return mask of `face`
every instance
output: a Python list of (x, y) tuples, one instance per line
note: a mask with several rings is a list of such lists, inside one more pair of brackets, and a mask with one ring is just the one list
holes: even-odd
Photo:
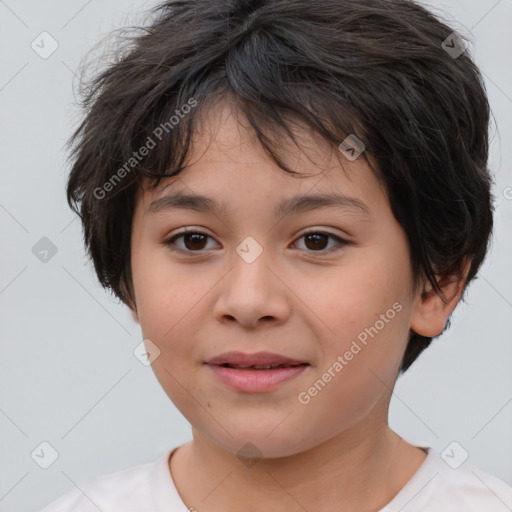
[[(256, 445), (264, 457), (287, 456), (308, 450), (331, 438), (356, 432), (363, 436), (365, 426), (387, 425), (387, 408), (419, 299), (413, 292), (407, 236), (393, 216), (385, 193), (362, 157), (352, 161), (337, 157), (333, 150), (303, 134), (300, 150), (290, 142), (286, 152), (300, 178), (281, 170), (266, 154), (249, 130), (240, 124), (227, 102), (211, 110), (204, 130), (196, 135), (189, 165), (179, 176), (163, 181), (155, 191), (142, 187), (137, 196), (132, 231), (132, 273), (136, 313), (150, 352), (157, 346), (160, 353), (151, 366), (167, 395), (195, 429), (234, 454), (248, 441)], [(249, 356), (264, 352), (287, 358), (292, 367), (271, 370), (249, 369), (223, 368), (206, 362), (233, 350)], [(176, 198), (178, 193), (204, 196), (224, 207), (204, 211)], [(293, 198), (336, 194), (353, 200), (337, 203), (293, 202)], [(277, 210), (283, 204), (296, 207)]]

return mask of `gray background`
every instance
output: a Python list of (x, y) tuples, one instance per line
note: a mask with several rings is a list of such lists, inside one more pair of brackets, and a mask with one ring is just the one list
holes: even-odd
[[(0, 159), (0, 245), (0, 511), (24, 512), (38, 509), (87, 478), (153, 460), (165, 450), (191, 439), (190, 427), (160, 387), (150, 368), (141, 364), (132, 353), (142, 338), (128, 311), (98, 285), (83, 250), (80, 227), (65, 203), (64, 188), (67, 171), (63, 146), (78, 121), (72, 88), (76, 67), (89, 48), (113, 28), (136, 22), (138, 14), (156, 2), (109, 0), (50, 0), (46, 1), (0, 0)], [(442, 10), (452, 22), (450, 26), (473, 39), (470, 49), (483, 73), (499, 131), (493, 130), (490, 165), (496, 175), (496, 226), (492, 249), (476, 282), (471, 285), (466, 302), (458, 305), (450, 328), (397, 383), (390, 410), (390, 426), (414, 444), (431, 446), (440, 453), (455, 440), (469, 453), (468, 462), (512, 484), (512, 343), (508, 322), (512, 315), (512, 274), (510, 267), (512, 248), (512, 184), (511, 161), (512, 109), (511, 42), (512, 0), (490, 1), (449, 1), (427, 4)], [(30, 455), (45, 441), (58, 451), (58, 459), (47, 469), (43, 469)], [(45, 30), (60, 46), (45, 60), (30, 45)], [(32, 250), (46, 236), (58, 251), (43, 263)], [(52, 48), (46, 38), (44, 50)]]

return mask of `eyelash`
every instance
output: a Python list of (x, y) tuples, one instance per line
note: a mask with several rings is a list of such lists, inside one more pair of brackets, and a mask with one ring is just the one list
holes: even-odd
[[(205, 236), (209, 238), (214, 238), (206, 233), (193, 229), (187, 229), (175, 234), (170, 238), (164, 241), (163, 244), (169, 247), (170, 250), (183, 253), (190, 254), (196, 253), (200, 254), (209, 251), (204, 249), (195, 251), (181, 249), (175, 247), (175, 240), (189, 234), (197, 234)], [(336, 240), (341, 247), (336, 248), (336, 247), (326, 250), (321, 250), (317, 251), (311, 250), (306, 250), (306, 252), (324, 254), (329, 254), (332, 252), (339, 250), (344, 246), (349, 244), (348, 241), (328, 232), (312, 230), (302, 234), (298, 239), (300, 239), (308, 235), (315, 234), (320, 234)]]

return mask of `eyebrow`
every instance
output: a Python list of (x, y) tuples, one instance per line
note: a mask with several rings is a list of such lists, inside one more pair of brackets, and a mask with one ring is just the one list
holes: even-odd
[[(319, 194), (300, 196), (295, 196), (284, 200), (277, 205), (274, 210), (275, 216), (287, 216), (320, 208), (334, 207), (343, 210), (348, 210), (363, 217), (371, 217), (371, 214), (366, 204), (356, 198), (336, 193), (326, 193), (324, 194)], [(153, 201), (147, 210), (152, 213), (177, 209), (188, 209), (202, 213), (225, 214), (229, 205), (225, 202), (220, 203), (212, 198), (202, 195), (183, 192), (179, 191), (164, 196)]]

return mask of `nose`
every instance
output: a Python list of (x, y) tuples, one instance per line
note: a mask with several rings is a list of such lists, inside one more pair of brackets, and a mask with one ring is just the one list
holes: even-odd
[(220, 292), (214, 308), (214, 315), (217, 320), (223, 323), (232, 323), (237, 322), (244, 327), (253, 329), (261, 325), (278, 325), (285, 322), (290, 315), (289, 291), (274, 260), (269, 257), (270, 252), (256, 247), (253, 239), (252, 244), (240, 244), (234, 257), (231, 269), (222, 281)]

